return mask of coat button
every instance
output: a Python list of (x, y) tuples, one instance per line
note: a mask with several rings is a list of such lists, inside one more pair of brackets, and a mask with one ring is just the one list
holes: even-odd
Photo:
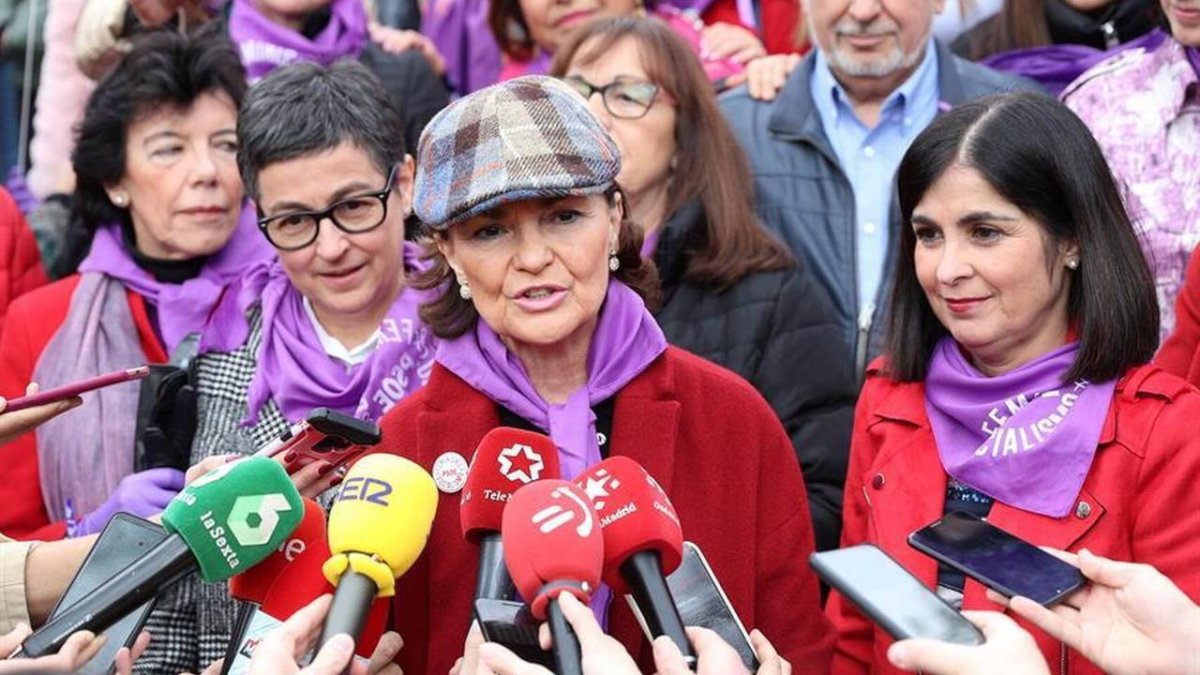
[(1087, 519), (1090, 515), (1092, 511), (1092, 507), (1086, 502), (1082, 501), (1078, 503), (1076, 510), (1076, 516), (1080, 519)]
[(872, 484), (873, 488), (877, 490), (882, 489), (886, 482), (885, 477), (882, 473), (877, 473), (872, 479)]

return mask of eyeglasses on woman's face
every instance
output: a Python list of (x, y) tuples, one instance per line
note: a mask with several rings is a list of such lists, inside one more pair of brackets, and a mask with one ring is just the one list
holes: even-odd
[(564, 82), (580, 93), (586, 99), (590, 99), (593, 94), (600, 93), (604, 107), (613, 117), (621, 119), (639, 119), (647, 114), (657, 98), (661, 96), (663, 102), (674, 103), (673, 99), (655, 83), (622, 76), (604, 86), (597, 86), (576, 75), (564, 77)]
[(350, 196), (338, 201), (322, 211), (296, 211), (260, 219), (257, 224), (274, 248), (285, 251), (295, 251), (311, 245), (318, 237), (321, 222), (328, 219), (339, 229), (349, 234), (363, 233), (377, 228), (386, 220), (388, 209), (388, 198), (393, 188), (397, 168), (393, 166), (388, 172), (384, 187), (379, 191)]

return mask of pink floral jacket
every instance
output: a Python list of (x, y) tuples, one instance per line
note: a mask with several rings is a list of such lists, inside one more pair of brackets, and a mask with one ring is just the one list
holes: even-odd
[(1175, 325), (1175, 299), (1183, 283), (1190, 254), (1200, 241), (1200, 81), (1182, 45), (1167, 36), (1158, 46), (1128, 50), (1091, 68), (1063, 92), (1062, 100), (1087, 124), (1097, 139), (1116, 178), (1154, 274), (1162, 318), (1161, 337), (1167, 336)]

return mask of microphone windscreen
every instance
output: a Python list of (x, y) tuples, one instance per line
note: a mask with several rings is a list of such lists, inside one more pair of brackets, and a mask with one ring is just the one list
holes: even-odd
[[(285, 567), (266, 593), (261, 605), (261, 611), (282, 622), (323, 594), (336, 591), (323, 574), (323, 565), (331, 554), (327, 542), (322, 539), (312, 542), (291, 564)], [(387, 629), (390, 598), (378, 598), (372, 605), (363, 629), (356, 644), (356, 653), (369, 657), (381, 636)]]
[(202, 579), (207, 582), (222, 582), (234, 575), (245, 571), (267, 558), (300, 524), (304, 511), (301, 497), (281, 465), (266, 457), (250, 457), (222, 465), (195, 480), (170, 501), (162, 516), (164, 530), (181, 537), (197, 560)]
[(347, 474), (330, 512), (328, 526), (328, 541), (331, 554), (358, 553), (370, 555), (385, 563), (397, 579), (407, 571), (423, 551), (430, 533), (438, 502), (438, 491), (431, 476), (419, 465), (401, 457), (383, 453), (374, 453), (359, 459)]
[(473, 457), (462, 493), (460, 515), (463, 533), (468, 540), (475, 541), (484, 533), (500, 531), (505, 505), (514, 492), (532, 482), (544, 479), (558, 479), (560, 475), (558, 450), (553, 441), (544, 434), (507, 427), (500, 427), (490, 431), (481, 441)]
[(229, 579), (229, 594), (234, 599), (261, 605), (268, 591), (285, 569), (310, 547), (318, 543), (327, 551), (326, 534), (326, 519), (324, 511), (314, 500), (303, 498), (304, 514), (299, 526), (274, 552), (258, 565)]
[(666, 493), (642, 466), (628, 457), (613, 456), (597, 464), (576, 478), (576, 482), (584, 491), (598, 515), (604, 542), (604, 582), (612, 587), (615, 593), (629, 593), (629, 588), (620, 575), (620, 566), (630, 555), (642, 551), (655, 551), (659, 554), (664, 576), (673, 572), (680, 564), (682, 557), (683, 535), (679, 519)]
[(564, 590), (571, 592), (586, 604), (599, 582), (604, 558), (602, 537), (596, 515), (582, 490), (575, 484), (561, 480), (542, 480), (527, 485), (514, 493), (503, 513), (501, 535), (506, 566), (517, 588), (530, 605), (533, 615), (545, 621), (548, 601)]

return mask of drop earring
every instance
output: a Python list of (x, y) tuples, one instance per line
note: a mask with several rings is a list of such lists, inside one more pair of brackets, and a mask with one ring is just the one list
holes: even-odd
[(459, 293), (460, 297), (464, 300), (471, 300), (472, 294), (468, 284), (465, 279), (459, 279)]
[(608, 267), (611, 272), (616, 273), (620, 268), (620, 261), (615, 251), (612, 251), (610, 255), (608, 262)]

